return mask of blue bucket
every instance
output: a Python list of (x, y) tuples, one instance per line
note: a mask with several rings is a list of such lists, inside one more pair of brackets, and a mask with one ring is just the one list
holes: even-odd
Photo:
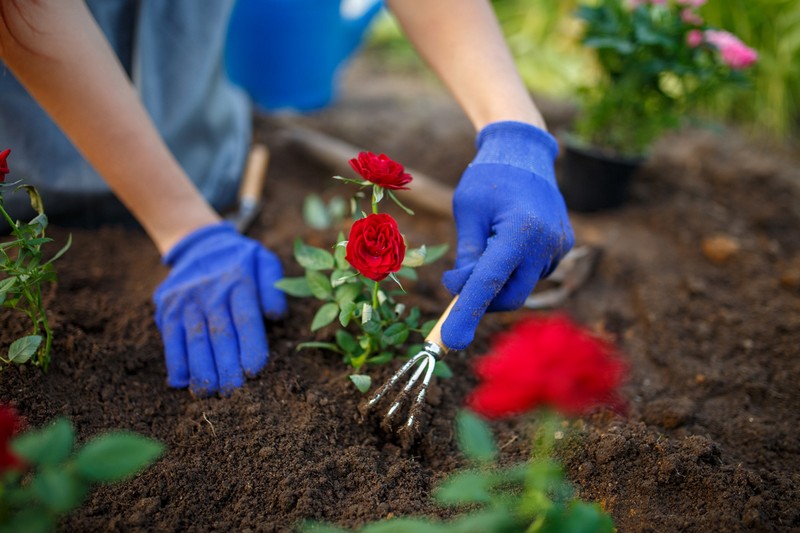
[(246, 90), (256, 104), (266, 110), (291, 109), (301, 111), (311, 111), (325, 107), (336, 98), (339, 69), (359, 45), (372, 20), (382, 7), (382, 2), (375, 0), (362, 1), (353, 14), (353, 2), (345, 0), (238, 0), (232, 12), (225, 49), (225, 62), (228, 75), (233, 82)]

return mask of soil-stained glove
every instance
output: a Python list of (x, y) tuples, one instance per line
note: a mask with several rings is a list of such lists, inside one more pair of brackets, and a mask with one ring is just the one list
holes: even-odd
[(205, 396), (219, 391), (226, 394), (243, 384), (244, 376), (252, 376), (263, 368), (268, 359), (268, 346), (263, 317), (278, 317), (286, 311), (286, 296), (272, 285), (283, 276), (279, 259), (255, 240), (240, 235), (229, 222), (206, 226), (186, 236), (166, 254), (162, 261), (173, 269), (155, 292), (156, 322), (163, 337), (169, 386), (178, 388), (189, 387), (194, 394)]
[(574, 236), (564, 201), (556, 185), (554, 163), (559, 149), (556, 140), (545, 131), (525, 123), (506, 121), (489, 124), (480, 131), (477, 138), (478, 153), (463, 175), (454, 193), (453, 208), (458, 236), (455, 268), (443, 274), (443, 283), (452, 294), (460, 294), (459, 299), (442, 327), (442, 340), (450, 349), (464, 349), (473, 340), (476, 327), (485, 312), (517, 309), (522, 305), (539, 280), (549, 275), (574, 244)]

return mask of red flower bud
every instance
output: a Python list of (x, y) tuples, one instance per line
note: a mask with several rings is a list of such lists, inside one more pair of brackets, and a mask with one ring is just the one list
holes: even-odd
[(401, 267), (405, 255), (406, 247), (396, 222), (389, 214), (371, 214), (366, 217), (355, 221), (351, 228), (346, 248), (346, 260), (362, 275), (377, 282), (387, 277), (390, 273), (398, 271)]
[(371, 152), (360, 152), (358, 157), (350, 160), (349, 163), (354, 170), (366, 180), (385, 188), (397, 190), (400, 189), (409, 189), (405, 185), (412, 181), (412, 175), (405, 173), (403, 165), (392, 160), (384, 154), (377, 155)]
[(563, 315), (547, 318), (526, 318), (519, 322), (509, 331), (499, 335), (494, 341), (490, 353), (476, 362), (476, 373), (483, 380), (468, 399), (468, 404), (472, 410), (490, 419), (513, 416), (545, 405), (567, 415), (579, 414), (602, 404), (620, 407), (621, 403), (616, 391), (626, 371), (626, 366), (612, 345), (580, 328)]
[(7, 162), (7, 158), (10, 153), (10, 148), (0, 152), (0, 183), (3, 183), (5, 181), (5, 177), (10, 171)]

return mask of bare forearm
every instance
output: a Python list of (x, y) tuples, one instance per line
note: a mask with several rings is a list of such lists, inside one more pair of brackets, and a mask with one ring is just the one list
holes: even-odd
[(81, 0), (41, 0), (37, 2), (3, 2), (0, 11), (0, 49), (4, 61), (19, 80), (53, 119), (142, 224), (160, 250), (164, 252), (189, 231), (218, 220), (218, 216), (197, 191), (162, 141), (110, 47)]
[(544, 121), (519, 76), (491, 6), (487, 0), (388, 0), (389, 7), (419, 52), (450, 90), (477, 129), (498, 120), (519, 120), (544, 128)]

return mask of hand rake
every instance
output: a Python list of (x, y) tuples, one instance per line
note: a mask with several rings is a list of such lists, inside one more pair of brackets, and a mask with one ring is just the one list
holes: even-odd
[(410, 378), (391, 404), (383, 418), (381, 425), (386, 431), (392, 431), (397, 429), (396, 421), (400, 418), (403, 406), (409, 397), (412, 398), (406, 421), (397, 431), (405, 448), (412, 441), (416, 427), (417, 416), (423, 404), (427, 389), (431, 381), (436, 361), (442, 359), (448, 350), (441, 338), (441, 327), (458, 299), (457, 295), (447, 307), (425, 339), (422, 350), (412, 357), (382, 386), (375, 392), (373, 396), (361, 404), (359, 409), (363, 416), (377, 406), (380, 402), (400, 381), (403, 376), (415, 369)]

